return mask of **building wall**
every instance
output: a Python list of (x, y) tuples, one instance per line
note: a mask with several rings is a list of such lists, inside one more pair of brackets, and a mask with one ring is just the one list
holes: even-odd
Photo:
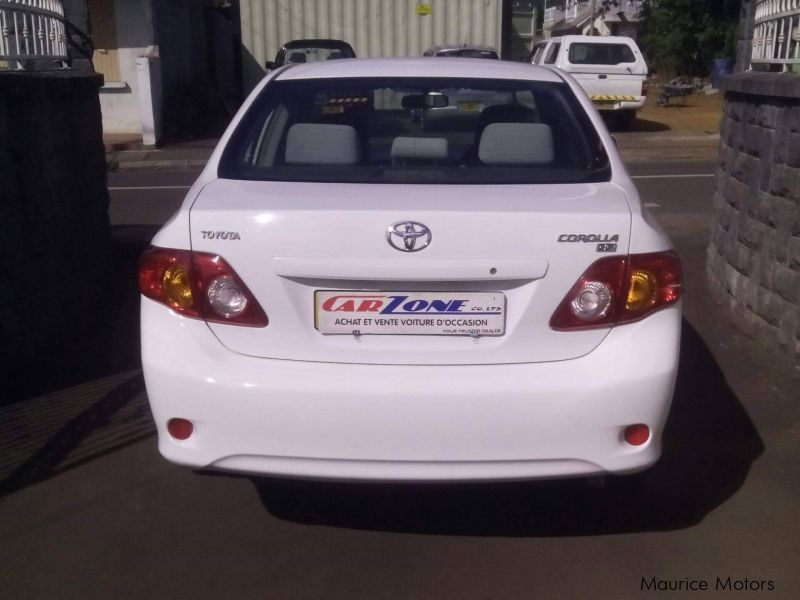
[[(238, 77), (233, 78), (230, 74), (239, 70), (233, 59), (217, 65), (218, 58), (232, 58), (234, 33), (230, 23), (211, 22), (211, 8), (201, 0), (89, 0), (89, 11), (94, 13), (96, 44), (115, 45), (114, 52), (118, 57), (119, 69), (105, 68), (106, 82), (100, 92), (104, 132), (143, 134), (146, 143), (151, 143), (154, 135), (160, 139), (162, 133), (173, 136), (191, 133), (192, 126), (201, 123), (204, 114), (211, 112), (211, 120), (219, 120), (220, 95), (232, 105), (239, 96)], [(99, 71), (111, 61), (111, 51), (101, 55), (95, 52), (95, 67)], [(109, 15), (113, 6), (115, 31), (110, 35), (106, 30), (108, 23), (98, 19), (98, 15)], [(140, 79), (150, 73), (149, 85), (140, 86)], [(142, 58), (148, 58), (148, 63), (143, 65)], [(222, 73), (216, 77), (215, 69)]]
[(108, 80), (100, 91), (100, 101), (103, 118), (103, 131), (110, 133), (142, 133), (142, 123), (139, 106), (136, 58), (145, 56), (158, 55), (156, 43), (151, 6), (151, 0), (114, 0), (114, 6), (117, 35), (120, 81), (114, 82)]
[(225, 106), (235, 107), (238, 99), (238, 65), (234, 58), (234, 34), (230, 19), (232, 11), (218, 9), (197, 0), (160, 0), (153, 5), (161, 65), (163, 129), (164, 137), (170, 139), (184, 139), (188, 137), (217, 135), (230, 118)]
[(708, 277), (711, 290), (726, 310), (733, 323), (751, 335), (800, 355), (800, 75), (745, 72), (726, 78), (720, 150), (716, 174), (715, 213), (708, 256)]
[[(242, 64), (245, 89), (250, 90), (263, 75), (265, 62), (274, 58), (281, 45), (293, 39), (312, 38), (329, 38), (342, 39), (350, 43), (359, 57), (396, 57), (419, 56), (428, 48), (436, 44), (455, 43), (485, 44), (501, 49), (502, 43), (503, 0), (429, 0), (422, 2), (415, 0), (269, 0), (240, 0), (241, 27), (243, 50)], [(420, 5), (430, 7), (431, 14), (418, 14)]]
[(203, 79), (208, 39), (207, 41), (203, 2), (196, 0), (157, 0), (153, 5), (153, 20), (155, 24), (162, 70), (162, 77), (165, 82)]
[[(589, 0), (561, 0), (557, 2), (550, 2), (546, 14), (550, 18), (543, 23), (545, 37), (572, 34), (588, 33), (589, 27), (588, 19), (589, 11)], [(602, 35), (628, 36), (637, 39), (639, 30), (639, 16), (642, 4), (642, 0), (618, 0), (616, 5), (610, 5), (607, 11), (601, 15), (602, 4), (601, 0), (597, 0), (595, 9), (597, 16), (595, 20), (595, 29)]]

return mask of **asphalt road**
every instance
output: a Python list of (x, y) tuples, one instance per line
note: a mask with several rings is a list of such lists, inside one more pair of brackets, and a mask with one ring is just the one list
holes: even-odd
[[(266, 480), (197, 473), (168, 463), (158, 456), (136, 357), (136, 319), (110, 324), (105, 344), (92, 358), (99, 366), (90, 379), (65, 372), (62, 379), (84, 384), (71, 387), (42, 383), (42, 394), (0, 408), (0, 578), (0, 598), (544, 598), (800, 598), (800, 477), (798, 470), (800, 369), (788, 357), (747, 339), (732, 328), (706, 296), (704, 272), (713, 185), (710, 163), (639, 163), (631, 167), (645, 202), (670, 234), (684, 262), (687, 284), (681, 366), (662, 460), (642, 478), (609, 481), (602, 489), (575, 482), (445, 486), (354, 485)], [(111, 174), (111, 214), (120, 257), (121, 282), (134, 272), (136, 254), (182, 199), (184, 189), (194, 174), (185, 172)], [(707, 581), (709, 591), (662, 592), (642, 590), (642, 580)], [(135, 292), (127, 282), (120, 287), (116, 320), (135, 313)], [(737, 591), (743, 584), (763, 591)], [(717, 582), (732, 589), (714, 592)]]

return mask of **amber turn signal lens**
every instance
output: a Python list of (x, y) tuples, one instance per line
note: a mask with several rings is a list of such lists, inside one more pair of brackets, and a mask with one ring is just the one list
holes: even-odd
[(626, 304), (626, 311), (641, 312), (646, 310), (653, 306), (657, 300), (658, 288), (658, 283), (656, 277), (649, 271), (641, 269), (637, 269), (631, 273), (629, 290), (627, 295)]
[(186, 268), (181, 265), (173, 265), (166, 269), (162, 277), (162, 287), (168, 301), (181, 308), (187, 308), (191, 306), (193, 301), (190, 278)]

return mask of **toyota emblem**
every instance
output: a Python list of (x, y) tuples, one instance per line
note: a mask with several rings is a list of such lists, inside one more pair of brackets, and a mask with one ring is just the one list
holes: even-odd
[(403, 222), (397, 223), (387, 228), (387, 240), (391, 246), (398, 250), (408, 252), (415, 252), (424, 249), (431, 243), (432, 235), (429, 229), (424, 225), (418, 222)]

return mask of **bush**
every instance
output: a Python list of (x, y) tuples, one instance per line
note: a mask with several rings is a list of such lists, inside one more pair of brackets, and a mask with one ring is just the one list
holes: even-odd
[(689, 75), (708, 76), (714, 58), (731, 58), (735, 57), (739, 16), (742, 0), (643, 0), (640, 19), (641, 25), (640, 40), (650, 63), (665, 76)]

